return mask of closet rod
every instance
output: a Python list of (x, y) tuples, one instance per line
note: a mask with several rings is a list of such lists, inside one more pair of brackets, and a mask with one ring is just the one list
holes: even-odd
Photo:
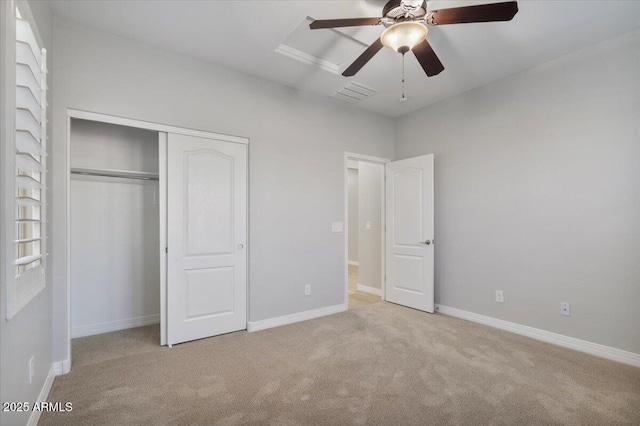
[(71, 174), (90, 176), (109, 177), (142, 180), (158, 181), (159, 179), (158, 175), (156, 174), (145, 172), (135, 172), (116, 170), (83, 169), (77, 168), (73, 168), (70, 170)]

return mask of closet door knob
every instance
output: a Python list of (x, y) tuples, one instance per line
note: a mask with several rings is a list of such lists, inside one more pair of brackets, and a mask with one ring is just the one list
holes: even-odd
[(244, 246), (243, 244), (238, 244), (237, 248), (239, 249), (237, 250), (243, 250)]

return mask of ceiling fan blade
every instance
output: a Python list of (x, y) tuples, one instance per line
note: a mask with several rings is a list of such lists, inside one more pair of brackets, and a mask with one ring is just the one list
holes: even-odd
[(445, 69), (443, 65), (426, 39), (423, 42), (415, 46), (412, 50), (417, 59), (425, 72), (429, 77), (434, 76), (438, 74)]
[(348, 27), (355, 26), (376, 25), (380, 23), (380, 18), (352, 18), (350, 19), (339, 19), (317, 20), (313, 21), (310, 25), (310, 29), (322, 29), (327, 28)]
[(427, 18), (427, 23), (431, 25), (438, 25), (481, 22), (506, 21), (511, 20), (518, 11), (517, 1), (506, 2), (472, 6), (444, 9), (431, 11)]
[(383, 45), (379, 37), (375, 42), (368, 47), (352, 64), (342, 73), (343, 76), (348, 77), (354, 76), (372, 57), (382, 49)]

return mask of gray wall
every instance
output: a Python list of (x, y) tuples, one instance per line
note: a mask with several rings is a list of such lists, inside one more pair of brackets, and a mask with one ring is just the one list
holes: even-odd
[[(54, 266), (54, 358), (60, 361), (68, 356), (65, 345), (66, 215), (65, 170), (66, 166), (66, 109), (72, 108), (240, 136), (249, 137), (250, 211), (249, 273), (250, 322), (344, 303), (344, 234), (331, 232), (331, 222), (344, 220), (344, 152), (348, 151), (389, 158), (393, 157), (393, 120), (327, 99), (304, 94), (298, 91), (214, 65), (95, 31), (55, 18), (55, 72), (53, 86), (56, 93), (53, 122), (55, 144), (53, 159), (53, 189), (56, 194), (53, 220), (55, 261)], [(305, 283), (312, 284), (312, 296), (304, 296)]]
[[(380, 289), (381, 285), (382, 243), (381, 237), (382, 223), (381, 209), (382, 203), (381, 193), (384, 174), (384, 169), (382, 165), (360, 161), (359, 166), (359, 256), (360, 261), (359, 270), (359, 285)], [(365, 226), (370, 222), (370, 230)]]
[[(396, 159), (431, 153), (435, 153), (436, 303), (526, 325), (633, 352), (640, 353), (640, 181), (640, 29), (466, 93), (397, 120)], [(571, 302), (571, 317), (560, 316), (560, 302)], [(505, 304), (495, 303), (495, 289), (504, 290)]]
[(358, 169), (349, 168), (347, 171), (348, 213), (348, 258), (349, 262), (358, 262), (359, 258), (358, 254), (359, 244), (359, 224), (358, 217), (359, 213), (358, 200), (358, 188), (359, 184), (358, 173)]
[[(2, 401), (36, 401), (52, 365), (52, 338), (51, 334), (52, 308), (52, 289), (50, 269), (48, 269), (45, 289), (41, 292), (10, 320), (6, 320), (5, 305), (5, 279), (1, 278), (0, 329), (0, 393)], [(52, 31), (53, 19), (49, 6), (44, 3), (32, 2), (31, 9), (44, 44), (48, 50), (47, 61), (49, 73), (47, 81), (51, 82), (53, 53), (51, 49), (53, 37)], [(31, 412), (0, 412), (0, 425), (25, 425)], [(35, 375), (30, 385), (28, 381), (28, 363), (31, 356), (34, 356), (34, 367)], [(0, 21), (4, 22), (5, 13), (12, 3), (0, 2), (2, 13)], [(5, 213), (13, 215), (13, 209), (7, 209), (3, 207), (3, 221)], [(51, 85), (49, 85), (48, 101), (51, 106), (52, 96)], [(52, 195), (49, 191), (47, 202), (51, 203)], [(51, 127), (47, 133), (51, 142)], [(9, 116), (2, 113), (3, 121)], [(51, 153), (51, 143), (47, 149)], [(2, 242), (7, 237), (3, 233)], [(50, 108), (48, 116), (52, 117)], [(1, 54), (4, 58), (4, 48)], [(7, 273), (13, 273), (11, 268)], [(4, 69), (4, 63), (0, 65)]]

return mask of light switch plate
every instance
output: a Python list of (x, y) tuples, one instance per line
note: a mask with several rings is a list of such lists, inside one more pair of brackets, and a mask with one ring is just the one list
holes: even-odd
[(366, 230), (371, 230), (371, 223), (372, 222), (368, 221), (366, 223)]
[(343, 223), (341, 222), (332, 222), (332, 232), (337, 233), (343, 232)]

